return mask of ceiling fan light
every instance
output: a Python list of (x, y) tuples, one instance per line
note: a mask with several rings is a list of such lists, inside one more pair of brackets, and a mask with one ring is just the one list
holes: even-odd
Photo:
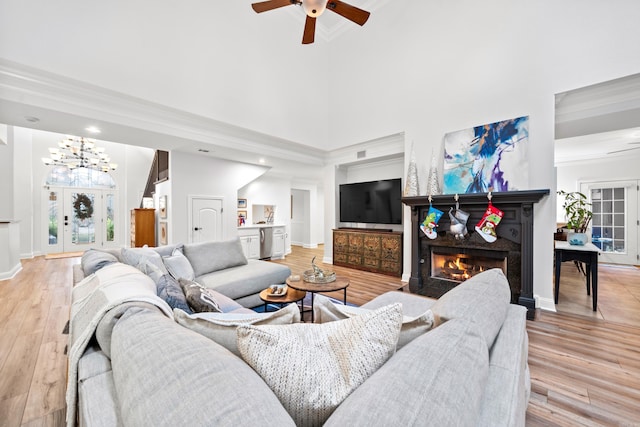
[(303, 0), (302, 6), (306, 14), (311, 17), (316, 18), (320, 16), (326, 10), (327, 0)]

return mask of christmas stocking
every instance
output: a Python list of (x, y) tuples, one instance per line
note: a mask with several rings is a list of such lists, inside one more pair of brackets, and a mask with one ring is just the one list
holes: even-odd
[(437, 232), (436, 230), (437, 224), (443, 214), (443, 212), (431, 206), (430, 205), (428, 213), (420, 228), (425, 234), (429, 239), (437, 239)]
[(456, 239), (464, 239), (468, 233), (467, 228), (467, 221), (469, 217), (468, 213), (459, 209), (455, 209), (455, 213), (451, 207), (449, 211), (450, 222), (450, 231)]
[(490, 201), (487, 209), (479, 223), (475, 226), (475, 230), (481, 235), (484, 240), (490, 243), (495, 242), (497, 238), (495, 230), (502, 218), (504, 213), (499, 209), (493, 206)]

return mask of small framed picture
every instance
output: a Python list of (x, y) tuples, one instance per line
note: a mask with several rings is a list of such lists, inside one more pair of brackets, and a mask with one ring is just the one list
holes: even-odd
[(247, 211), (239, 210), (238, 213), (238, 219), (237, 217), (238, 222), (238, 226), (240, 226), (245, 225), (247, 218)]
[(159, 215), (161, 219), (166, 219), (167, 217), (167, 197), (168, 196), (164, 195), (159, 197)]
[(162, 221), (164, 222), (160, 222), (160, 245), (167, 245), (168, 243), (167, 222)]
[(247, 207), (247, 199), (238, 199), (238, 201), (237, 205), (238, 209), (246, 209)]

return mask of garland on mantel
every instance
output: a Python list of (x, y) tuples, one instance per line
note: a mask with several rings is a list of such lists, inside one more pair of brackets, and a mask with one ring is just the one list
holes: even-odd
[(75, 216), (80, 220), (84, 220), (92, 217), (94, 209), (92, 203), (91, 199), (85, 193), (80, 193), (76, 195), (73, 205)]

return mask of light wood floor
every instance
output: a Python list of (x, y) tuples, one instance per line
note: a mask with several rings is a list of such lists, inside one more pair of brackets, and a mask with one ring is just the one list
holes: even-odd
[[(623, 426), (640, 425), (640, 269), (600, 266), (600, 311), (594, 315), (590, 311), (590, 300), (580, 295), (586, 293), (582, 277), (572, 272), (570, 262), (563, 265), (559, 313), (540, 312), (535, 321), (527, 321), (530, 341), (529, 360), (532, 379), (532, 395), (527, 414), (527, 426), (619, 425)], [(63, 426), (65, 413), (66, 356), (64, 352), (68, 336), (61, 333), (68, 319), (72, 278), (71, 266), (79, 262), (79, 258), (46, 259), (39, 257), (23, 261), (23, 270), (13, 279), (0, 282), (0, 407), (0, 426)], [(319, 266), (349, 277), (348, 301), (360, 305), (387, 291), (401, 288), (404, 284), (397, 278), (328, 265), (318, 262)], [(315, 255), (321, 261), (324, 249), (302, 249), (294, 246), (293, 253), (281, 261), (298, 274), (310, 267), (311, 258)]]

